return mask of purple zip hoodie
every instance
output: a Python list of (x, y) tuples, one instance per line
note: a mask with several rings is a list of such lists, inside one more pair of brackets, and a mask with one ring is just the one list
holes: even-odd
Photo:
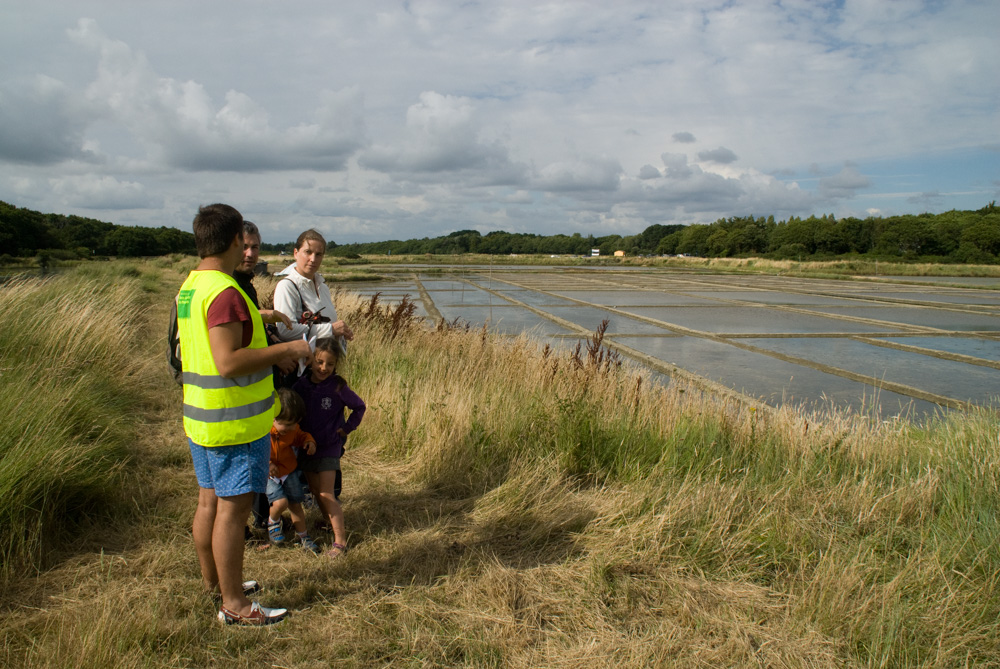
[[(343, 457), (345, 439), (336, 430), (341, 429), (348, 434), (357, 428), (363, 418), (366, 408), (364, 401), (348, 387), (344, 379), (335, 374), (318, 384), (313, 383), (308, 372), (296, 381), (293, 388), (303, 398), (305, 405), (305, 416), (300, 423), (301, 429), (310, 433), (318, 443), (315, 455), (307, 456), (304, 451), (299, 454), (300, 460), (324, 457)], [(345, 407), (351, 411), (345, 421), (344, 412)]]

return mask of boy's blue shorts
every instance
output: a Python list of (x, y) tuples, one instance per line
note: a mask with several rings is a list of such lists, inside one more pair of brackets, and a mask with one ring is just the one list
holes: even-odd
[(268, 474), (270, 451), (270, 433), (250, 443), (227, 446), (205, 447), (188, 440), (198, 484), (201, 488), (214, 489), (216, 497), (230, 497), (252, 492), (265, 492)]
[(267, 483), (267, 497), (270, 505), (281, 499), (286, 498), (290, 504), (301, 503), (305, 498), (300, 472), (296, 470), (292, 472), (280, 483), (272, 478), (268, 478)]

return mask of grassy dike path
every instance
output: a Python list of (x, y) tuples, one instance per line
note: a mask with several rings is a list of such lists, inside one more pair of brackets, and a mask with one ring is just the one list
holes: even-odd
[(424, 328), (406, 314), (338, 292), (338, 311), (358, 332), (343, 373), (370, 408), (347, 447), (343, 500), (352, 551), (334, 562), (289, 547), (247, 552), (246, 575), (266, 583), (262, 600), (294, 611), (282, 625), (262, 630), (222, 628), (210, 598), (203, 594), (189, 528), (197, 491), (180, 423), (180, 393), (165, 369), (164, 336), (169, 303), (193, 261), (166, 258), (142, 263), (89, 263), (52, 279), (0, 286), (0, 390), (6, 425), (0, 438), (0, 579), (0, 666), (7, 667), (929, 667), (1000, 666), (1000, 437), (995, 413), (957, 413), (922, 427), (855, 416), (814, 417), (788, 408), (749, 407), (678, 384), (661, 390), (595, 342), (574, 356), (538, 350), (529, 340), (503, 340), (475, 330)]

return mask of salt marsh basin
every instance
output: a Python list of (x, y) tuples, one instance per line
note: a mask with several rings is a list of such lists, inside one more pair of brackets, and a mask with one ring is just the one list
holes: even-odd
[(721, 274), (685, 270), (527, 267), (461, 268), (452, 274), (430, 273), (416, 267), (390, 281), (348, 286), (366, 296), (378, 292), (390, 304), (409, 294), (425, 317), (486, 327), (504, 336), (525, 333), (558, 349), (570, 349), (591, 335), (604, 319), (609, 322), (604, 344), (659, 374), (699, 379), (708, 386), (726, 388), (772, 406), (792, 402), (817, 411), (827, 408), (873, 413), (884, 418), (903, 415), (919, 418), (939, 412), (976, 406), (997, 407), (1000, 382), (1000, 292), (959, 276), (946, 279), (947, 286), (902, 277), (844, 280)]

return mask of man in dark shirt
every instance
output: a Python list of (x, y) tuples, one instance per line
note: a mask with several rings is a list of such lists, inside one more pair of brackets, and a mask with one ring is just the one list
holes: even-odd
[[(261, 237), (258, 227), (252, 222), (244, 221), (244, 248), (241, 262), (232, 275), (240, 287), (248, 296), (259, 310), (259, 301), (257, 292), (252, 282), (260, 255)], [(276, 366), (275, 379), (278, 388), (281, 380), (296, 369), (297, 364), (293, 361), (283, 361)], [(269, 344), (281, 343), (269, 336)]]
[(261, 238), (258, 227), (250, 221), (244, 221), (244, 248), (241, 262), (234, 272), (233, 275), (240, 287), (251, 299), (255, 306), (259, 307), (258, 295), (252, 281), (260, 252)]
[[(254, 223), (244, 220), (244, 242), (242, 260), (233, 274), (234, 279), (255, 305), (259, 308), (259, 301), (257, 293), (252, 281), (260, 255), (261, 237), (258, 227)], [(252, 509), (255, 525), (259, 528), (266, 528), (269, 515), (269, 506), (265, 495), (256, 493)], [(295, 361), (284, 361), (276, 366), (280, 372), (276, 374), (276, 381), (296, 368)], [(253, 537), (249, 527), (245, 533), (248, 540)]]

